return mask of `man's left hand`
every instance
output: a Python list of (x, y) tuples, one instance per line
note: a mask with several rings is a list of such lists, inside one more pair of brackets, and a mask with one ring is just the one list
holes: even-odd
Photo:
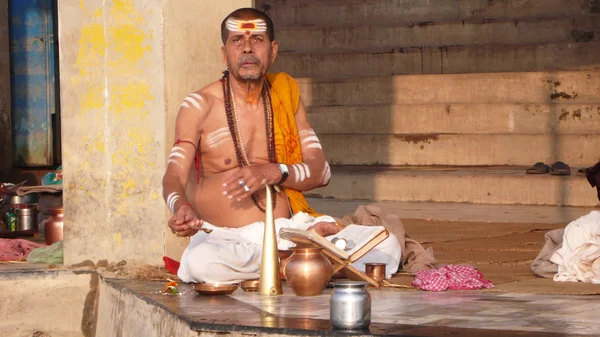
[(308, 230), (313, 230), (319, 234), (320, 235), (324, 237), (336, 234), (341, 230), (338, 225), (334, 222), (319, 222), (315, 224), (308, 228)]
[(281, 173), (275, 164), (271, 163), (267, 163), (265, 164), (254, 164), (250, 166), (245, 166), (234, 173), (224, 182), (223, 187), (224, 189), (223, 194), (229, 198), (239, 201), (249, 197), (255, 192), (261, 189), (263, 189), (265, 184), (272, 184), (277, 181)]

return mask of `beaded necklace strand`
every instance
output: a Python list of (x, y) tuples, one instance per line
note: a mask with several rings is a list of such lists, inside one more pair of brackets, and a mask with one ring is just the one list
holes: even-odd
[[(251, 162), (249, 161), (242, 137), (238, 118), (236, 112), (236, 106), (233, 92), (229, 78), (229, 71), (225, 70), (222, 80), (225, 110), (229, 129), (231, 134), (238, 164), (238, 167), (250, 166)], [(268, 159), (270, 163), (275, 163), (276, 159), (273, 120), (273, 116), (269, 91), (268, 81), (265, 80), (263, 85), (262, 92), (265, 120), (265, 124), (267, 135), (267, 145)], [(265, 212), (266, 204), (256, 191), (251, 196), (254, 203), (262, 212)], [(271, 195), (274, 209), (276, 205), (276, 192), (271, 185), (272, 192)]]

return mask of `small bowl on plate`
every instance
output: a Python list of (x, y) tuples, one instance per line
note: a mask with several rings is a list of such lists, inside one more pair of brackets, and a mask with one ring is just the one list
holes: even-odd
[(238, 288), (238, 284), (220, 284), (200, 283), (196, 283), (192, 285), (196, 292), (203, 295), (227, 295), (233, 293)]
[(253, 292), (258, 291), (259, 287), (259, 280), (257, 279), (253, 280), (247, 280), (240, 283), (240, 286), (243, 291), (249, 292)]

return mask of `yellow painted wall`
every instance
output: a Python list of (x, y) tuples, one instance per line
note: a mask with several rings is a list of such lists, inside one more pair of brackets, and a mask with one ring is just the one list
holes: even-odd
[(162, 0), (116, 0), (104, 1), (82, 0), (60, 0), (59, 5), (59, 29), (64, 191), (63, 197), (65, 212), (65, 264), (71, 264), (87, 259), (117, 261), (123, 259), (147, 263), (159, 263), (164, 253), (164, 222), (166, 211), (161, 195), (161, 178), (164, 171), (165, 117), (163, 48), (162, 43)]
[(175, 238), (166, 228), (166, 221), (170, 215), (161, 196), (161, 181), (167, 157), (174, 140), (174, 124), (179, 105), (187, 94), (219, 78), (224, 66), (220, 57), (220, 23), (225, 16), (236, 8), (253, 6), (250, 0), (213, 1), (109, 0), (103, 2), (92, 0), (59, 0), (59, 30), (64, 188), (65, 226), (65, 264), (73, 264), (87, 259), (116, 261), (124, 259), (132, 262), (161, 264), (163, 254), (179, 259), (187, 241)]

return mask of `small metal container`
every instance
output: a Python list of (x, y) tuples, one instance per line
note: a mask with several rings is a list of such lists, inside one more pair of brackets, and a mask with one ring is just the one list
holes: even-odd
[(366, 288), (368, 284), (367, 282), (353, 281), (342, 281), (333, 283), (334, 289), (330, 298), (330, 321), (334, 329), (353, 330), (362, 330), (369, 327), (371, 320), (371, 297)]
[(31, 193), (33, 194), (29, 194), (21, 196), (14, 195), (10, 196), (8, 200), (11, 205), (18, 205), (33, 204), (37, 204), (39, 200), (38, 194), (36, 193)]
[(36, 208), (20, 208), (15, 210), (17, 217), (17, 226), (19, 231), (35, 230), (36, 232), (38, 229), (37, 216), (38, 212)]
[(386, 264), (384, 263), (366, 263), (365, 266), (365, 274), (380, 283), (386, 278)]

